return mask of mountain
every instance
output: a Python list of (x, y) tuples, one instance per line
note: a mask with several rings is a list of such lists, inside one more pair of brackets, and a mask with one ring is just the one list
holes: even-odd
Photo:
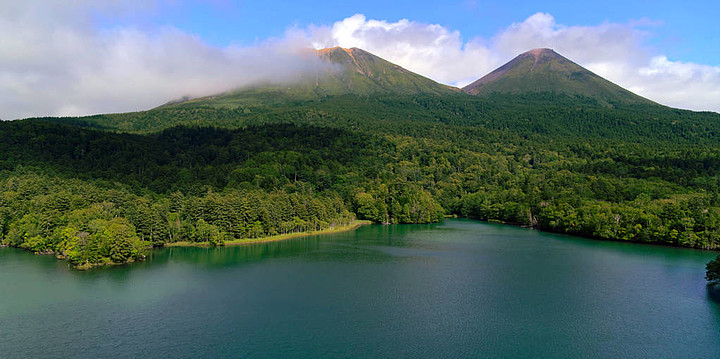
[(515, 223), (539, 229), (587, 237), (720, 250), (720, 115), (661, 107), (608, 82), (548, 49), (525, 53), (460, 93), (358, 49), (335, 48), (309, 53), (321, 59), (318, 71), (285, 85), (263, 85), (133, 113), (0, 122), (0, 243), (40, 253), (56, 253), (81, 268), (140, 260), (147, 245), (196, 242), (211, 244), (342, 226), (358, 218), (380, 223), (423, 223), (439, 221), (449, 215)]
[(334, 47), (318, 50), (310, 50), (309, 56), (317, 56), (321, 62), (314, 72), (304, 74), (286, 84), (271, 84), (265, 83), (239, 89), (221, 94), (188, 101), (180, 100), (169, 103), (163, 106), (173, 106), (200, 102), (204, 104), (222, 107), (233, 107), (239, 105), (250, 105), (309, 100), (330, 96), (346, 95), (397, 94), (409, 95), (418, 94), (428, 94), (441, 95), (461, 92), (459, 89), (441, 84), (403, 68), (362, 49)]
[(457, 91), (457, 89), (444, 85), (412, 72), (361, 49), (355, 48), (347, 49), (338, 47), (316, 50), (317, 55), (323, 60), (325, 73), (315, 76), (315, 89), (320, 93), (340, 94), (349, 93), (363, 94), (380, 92), (408, 94), (425, 93), (444, 94)]
[(653, 102), (629, 91), (599, 76), (564, 57), (551, 49), (544, 48), (529, 51), (519, 55), (512, 60), (485, 76), (465, 87), (461, 90), (472, 95), (485, 95), (493, 93), (511, 93), (515, 94), (528, 93), (553, 92), (574, 95), (579, 95), (593, 98), (604, 104), (613, 103), (652, 104)]
[(662, 106), (636, 95), (596, 75), (549, 49), (540, 49), (527, 52), (462, 90), (437, 83), (360, 49), (335, 47), (321, 50), (308, 50), (303, 55), (318, 58), (317, 68), (290, 82), (283, 84), (264, 84), (191, 100), (183, 99), (151, 110), (132, 113), (103, 115), (72, 119), (48, 119), (54, 122), (126, 132), (147, 133), (178, 126), (212, 126), (226, 128), (243, 128), (248, 126), (284, 123), (309, 124), (342, 128), (352, 128), (397, 135), (420, 134), (437, 137), (438, 126), (465, 126), (486, 130), (511, 130), (514, 134), (585, 137), (590, 136), (609, 139), (666, 140), (697, 143), (701, 141), (716, 142), (720, 136), (718, 115), (679, 110)]

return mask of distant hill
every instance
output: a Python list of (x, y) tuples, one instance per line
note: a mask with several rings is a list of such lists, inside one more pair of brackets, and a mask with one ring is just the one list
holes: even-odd
[(336, 47), (322, 50), (308, 50), (306, 56), (318, 57), (320, 66), (315, 70), (287, 84), (262, 84), (221, 94), (194, 99), (182, 99), (151, 110), (131, 113), (100, 115), (78, 118), (54, 118), (44, 120), (78, 126), (122, 132), (149, 133), (177, 126), (209, 126), (233, 129), (283, 123), (361, 130), (376, 133), (419, 136), (436, 139), (444, 130), (448, 138), (456, 139), (470, 131), (510, 131), (514, 135), (613, 139), (629, 141), (670, 141), (674, 143), (717, 144), (720, 137), (720, 115), (674, 109), (660, 105), (636, 95), (596, 75), (549, 49), (540, 49), (527, 52), (462, 90), (443, 85), (391, 63), (363, 50)]
[(412, 72), (361, 49), (355, 48), (347, 49), (338, 47), (317, 50), (317, 54), (327, 65), (325, 69), (326, 73), (316, 76), (315, 89), (318, 93), (339, 94), (351, 93), (362, 94), (375, 93), (379, 92), (408, 94), (425, 93), (444, 94), (458, 91), (458, 89), (440, 84), (432, 80)]
[(515, 94), (547, 92), (552, 92), (591, 97), (602, 103), (647, 104), (652, 104), (653, 102), (635, 94), (603, 78), (562, 56), (551, 49), (544, 48), (531, 50), (520, 55), (487, 75), (465, 87), (461, 90), (472, 95), (485, 95), (493, 93), (511, 93)]
[(184, 99), (171, 102), (163, 106), (174, 106), (198, 102), (218, 107), (235, 107), (239, 105), (251, 105), (311, 100), (328, 96), (348, 95), (395, 94), (411, 95), (418, 94), (428, 94), (441, 95), (461, 92), (456, 88), (444, 85), (410, 71), (361, 49), (335, 47), (311, 51), (308, 56), (319, 56), (322, 65), (313, 73), (307, 73), (285, 84), (260, 84), (235, 90), (222, 94), (190, 100)]

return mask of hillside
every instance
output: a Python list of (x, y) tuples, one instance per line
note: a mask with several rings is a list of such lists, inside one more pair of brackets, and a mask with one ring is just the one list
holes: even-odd
[(336, 47), (316, 51), (318, 55), (327, 65), (325, 69), (326, 73), (316, 75), (314, 88), (317, 93), (325, 95), (386, 93), (403, 94), (447, 94), (458, 91), (458, 89), (449, 87), (412, 72), (361, 49), (355, 48), (347, 49)]
[(313, 50), (306, 56), (316, 56), (320, 59), (321, 67), (312, 73), (306, 73), (298, 78), (281, 85), (273, 84), (260, 84), (220, 94), (193, 100), (176, 102), (169, 105), (171, 107), (191, 106), (199, 103), (216, 107), (232, 108), (238, 106), (267, 104), (314, 100), (331, 96), (345, 95), (400, 94), (404, 95), (423, 94), (444, 95), (459, 92), (459, 89), (444, 85), (412, 72), (361, 49), (355, 48), (347, 49), (338, 47), (318, 50)]
[(718, 143), (720, 139), (720, 115), (673, 109), (655, 104), (601, 78), (550, 50), (543, 49), (527, 52), (461, 91), (437, 83), (406, 70), (360, 49), (331, 48), (312, 52), (312, 56), (319, 56), (324, 64), (322, 73), (315, 73), (304, 79), (284, 85), (260, 85), (231, 92), (167, 105), (153, 110), (122, 114), (102, 115), (72, 119), (50, 120), (103, 129), (139, 133), (158, 131), (180, 125), (232, 128), (278, 123), (292, 123), (368, 130), (433, 137), (438, 126), (468, 126), (473, 129), (506, 130), (525, 135), (592, 137), (643, 142), (660, 140), (678, 143)]
[[(720, 248), (720, 115), (672, 109), (642, 100), (622, 101), (608, 97), (613, 87), (587, 74), (589, 89), (608, 91), (582, 94), (570, 91), (492, 92), (478, 96), (457, 92), (361, 51), (334, 48), (320, 53), (334, 69), (321, 78), (280, 89), (263, 87), (199, 99), (142, 112), (74, 118), (44, 118), (0, 123), (0, 243), (43, 253), (55, 253), (82, 267), (140, 259), (143, 247), (181, 241), (221, 243), (230, 240), (322, 229), (347, 223), (357, 217), (380, 223), (427, 223), (441, 220), (445, 214), (516, 223), (544, 230), (595, 238), (702, 248)], [(558, 71), (557, 79), (572, 66), (554, 57), (543, 63), (541, 53), (534, 70)], [(501, 79), (518, 68), (511, 65)]]
[(482, 78), (466, 86), (462, 90), (472, 95), (485, 95), (493, 93), (512, 93), (516, 94), (529, 93), (552, 92), (584, 96), (594, 98), (604, 103), (643, 104), (649, 104), (653, 102), (637, 95), (595, 74), (571, 61), (550, 49), (535, 49), (519, 55), (515, 58)]

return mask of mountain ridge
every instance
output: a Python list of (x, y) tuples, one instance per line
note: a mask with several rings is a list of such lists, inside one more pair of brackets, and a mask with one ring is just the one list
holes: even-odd
[(503, 65), (461, 89), (442, 84), (406, 69), (360, 48), (343, 48), (339, 46), (307, 51), (308, 56), (317, 56), (321, 62), (316, 70), (302, 75), (285, 84), (262, 83), (204, 97), (171, 101), (159, 107), (173, 107), (199, 104), (227, 108), (317, 100), (330, 96), (354, 95), (363, 96), (378, 94), (418, 95), (422, 94), (437, 95), (466, 94), (476, 96), (487, 96), (493, 93), (520, 94), (529, 93), (555, 93), (592, 98), (604, 107), (614, 107), (618, 104), (658, 104), (634, 93), (586, 69), (549, 48), (538, 48), (522, 53)]
[(388, 94), (396, 93), (406, 95), (426, 93), (440, 95), (455, 93), (461, 93), (460, 89), (442, 84), (397, 65), (359, 48), (332, 47), (318, 50), (307, 50), (308, 56), (318, 56), (321, 65), (313, 72), (309, 72), (284, 84), (261, 83), (236, 89), (222, 93), (188, 100), (179, 99), (169, 102), (159, 107), (181, 106), (194, 103), (205, 102), (226, 107), (264, 103), (313, 100), (325, 97), (351, 94), (355, 95)]
[(655, 102), (640, 96), (592, 72), (548, 48), (537, 48), (523, 53), (481, 78), (462, 88), (464, 92), (473, 95), (487, 95), (491, 93), (520, 93), (555, 92), (573, 95), (580, 95), (594, 98), (605, 104), (619, 103), (642, 104), (656, 104)]

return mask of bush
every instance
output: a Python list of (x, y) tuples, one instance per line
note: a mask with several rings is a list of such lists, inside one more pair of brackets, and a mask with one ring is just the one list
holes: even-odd
[(705, 278), (706, 278), (708, 282), (708, 286), (713, 286), (711, 287), (717, 286), (720, 282), (720, 255), (713, 260), (707, 263), (706, 268), (706, 274)]

